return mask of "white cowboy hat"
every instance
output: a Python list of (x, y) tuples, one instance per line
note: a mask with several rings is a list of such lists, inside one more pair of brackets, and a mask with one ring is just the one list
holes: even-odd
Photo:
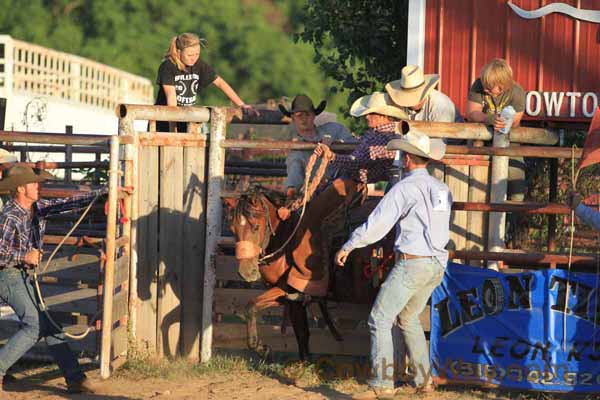
[(435, 74), (431, 74), (425, 75), (420, 67), (413, 65), (408, 65), (401, 69), (401, 79), (387, 83), (385, 87), (393, 102), (400, 106), (407, 107), (415, 106), (425, 99), (438, 83), (440, 79), (439, 75)]
[(0, 149), (0, 164), (11, 163), (17, 162), (19, 160), (16, 156), (4, 149)]
[(441, 160), (444, 156), (446, 148), (446, 144), (440, 139), (430, 139), (426, 134), (410, 131), (398, 139), (394, 139), (388, 142), (387, 147), (388, 150), (399, 150), (419, 156), (436, 160)]
[(373, 94), (361, 97), (354, 102), (351, 107), (350, 114), (355, 117), (363, 116), (371, 113), (375, 113), (397, 118), (400, 119), (408, 119), (408, 115), (404, 111), (400, 109), (391, 101), (390, 96), (382, 92), (374, 92)]

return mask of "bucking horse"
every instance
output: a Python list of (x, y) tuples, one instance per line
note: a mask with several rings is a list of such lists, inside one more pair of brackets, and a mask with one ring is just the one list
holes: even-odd
[[(327, 307), (328, 294), (334, 293), (331, 286), (335, 281), (332, 260), (332, 254), (328, 252), (330, 243), (319, 236), (319, 240), (306, 240), (306, 230), (319, 229), (323, 222), (318, 212), (308, 212), (309, 217), (303, 219), (305, 210), (318, 205), (308, 202), (305, 194), (304, 202), (300, 207), (286, 204), (286, 197), (281, 193), (261, 187), (255, 187), (237, 198), (224, 198), (226, 206), (233, 212), (231, 219), (231, 230), (236, 239), (235, 254), (239, 264), (239, 274), (246, 282), (253, 282), (262, 278), (269, 288), (257, 297), (249, 301), (245, 311), (247, 327), (247, 342), (250, 349), (264, 355), (271, 349), (259, 339), (257, 329), (257, 313), (269, 308), (284, 305), (283, 332), (288, 317), (293, 328), (298, 345), (299, 359), (305, 361), (309, 355), (309, 329), (307, 315), (307, 306), (311, 303), (316, 302), (331, 333), (337, 341), (343, 341), (342, 337), (334, 325)], [(354, 288), (370, 286), (370, 278), (376, 274), (382, 282), (386, 256), (380, 251), (378, 255), (370, 247), (354, 256), (354, 269), (361, 272), (354, 275)], [(310, 277), (305, 285), (297, 285), (299, 272), (295, 260), (299, 258), (318, 258), (318, 263), (313, 259), (311, 263), (324, 266), (320, 271), (307, 271)], [(392, 254), (390, 237), (385, 237), (385, 253)], [(372, 254), (382, 262), (375, 266), (375, 274), (371, 268), (373, 261)], [(371, 294), (366, 301), (364, 296), (354, 296), (366, 302), (371, 301), (375, 295)], [(316, 186), (305, 185), (305, 192), (312, 192)], [(318, 289), (318, 296), (311, 288), (324, 286), (325, 291)], [(322, 162), (317, 175), (325, 168)], [(292, 213), (283, 213), (280, 211), (292, 209)], [(311, 220), (310, 215), (319, 220)], [(352, 291), (352, 286), (346, 290)]]

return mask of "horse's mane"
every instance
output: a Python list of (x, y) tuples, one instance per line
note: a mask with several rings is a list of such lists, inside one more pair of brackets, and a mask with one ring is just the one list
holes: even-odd
[(258, 210), (254, 204), (259, 197), (263, 196), (276, 207), (278, 207), (284, 204), (286, 200), (285, 194), (262, 186), (256, 186), (241, 195), (235, 208), (233, 216), (234, 220), (238, 220), (240, 216), (244, 216), (246, 218), (256, 218)]

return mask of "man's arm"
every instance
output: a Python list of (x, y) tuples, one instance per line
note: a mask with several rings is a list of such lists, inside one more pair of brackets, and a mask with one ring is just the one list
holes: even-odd
[(600, 230), (600, 212), (597, 211), (581, 203), (579, 203), (575, 209), (576, 215), (580, 218), (587, 224), (592, 227), (596, 230)]
[(38, 201), (38, 210), (41, 216), (45, 217), (50, 215), (54, 215), (73, 212), (80, 210), (88, 206), (90, 202), (94, 200), (97, 197), (108, 193), (108, 187), (103, 188), (69, 197), (53, 199), (49, 200), (45, 199)]
[(405, 213), (407, 202), (403, 189), (400, 185), (396, 185), (392, 190), (385, 195), (374, 210), (369, 216), (367, 221), (356, 229), (351, 235), (349, 240), (343, 245), (342, 249), (349, 252), (356, 248), (360, 248), (365, 247), (380, 240), (393, 228), (396, 223)]

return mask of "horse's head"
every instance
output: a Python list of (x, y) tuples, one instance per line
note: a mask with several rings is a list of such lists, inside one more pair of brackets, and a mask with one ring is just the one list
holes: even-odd
[(271, 237), (274, 233), (278, 222), (276, 208), (266, 195), (262, 191), (257, 189), (247, 194), (243, 194), (239, 199), (225, 199), (226, 204), (234, 210), (231, 225), (231, 230), (235, 236), (236, 242), (235, 252), (239, 265), (239, 273), (245, 281), (252, 282), (258, 280), (260, 276), (258, 267), (259, 263), (259, 259), (264, 252), (269, 243)]

